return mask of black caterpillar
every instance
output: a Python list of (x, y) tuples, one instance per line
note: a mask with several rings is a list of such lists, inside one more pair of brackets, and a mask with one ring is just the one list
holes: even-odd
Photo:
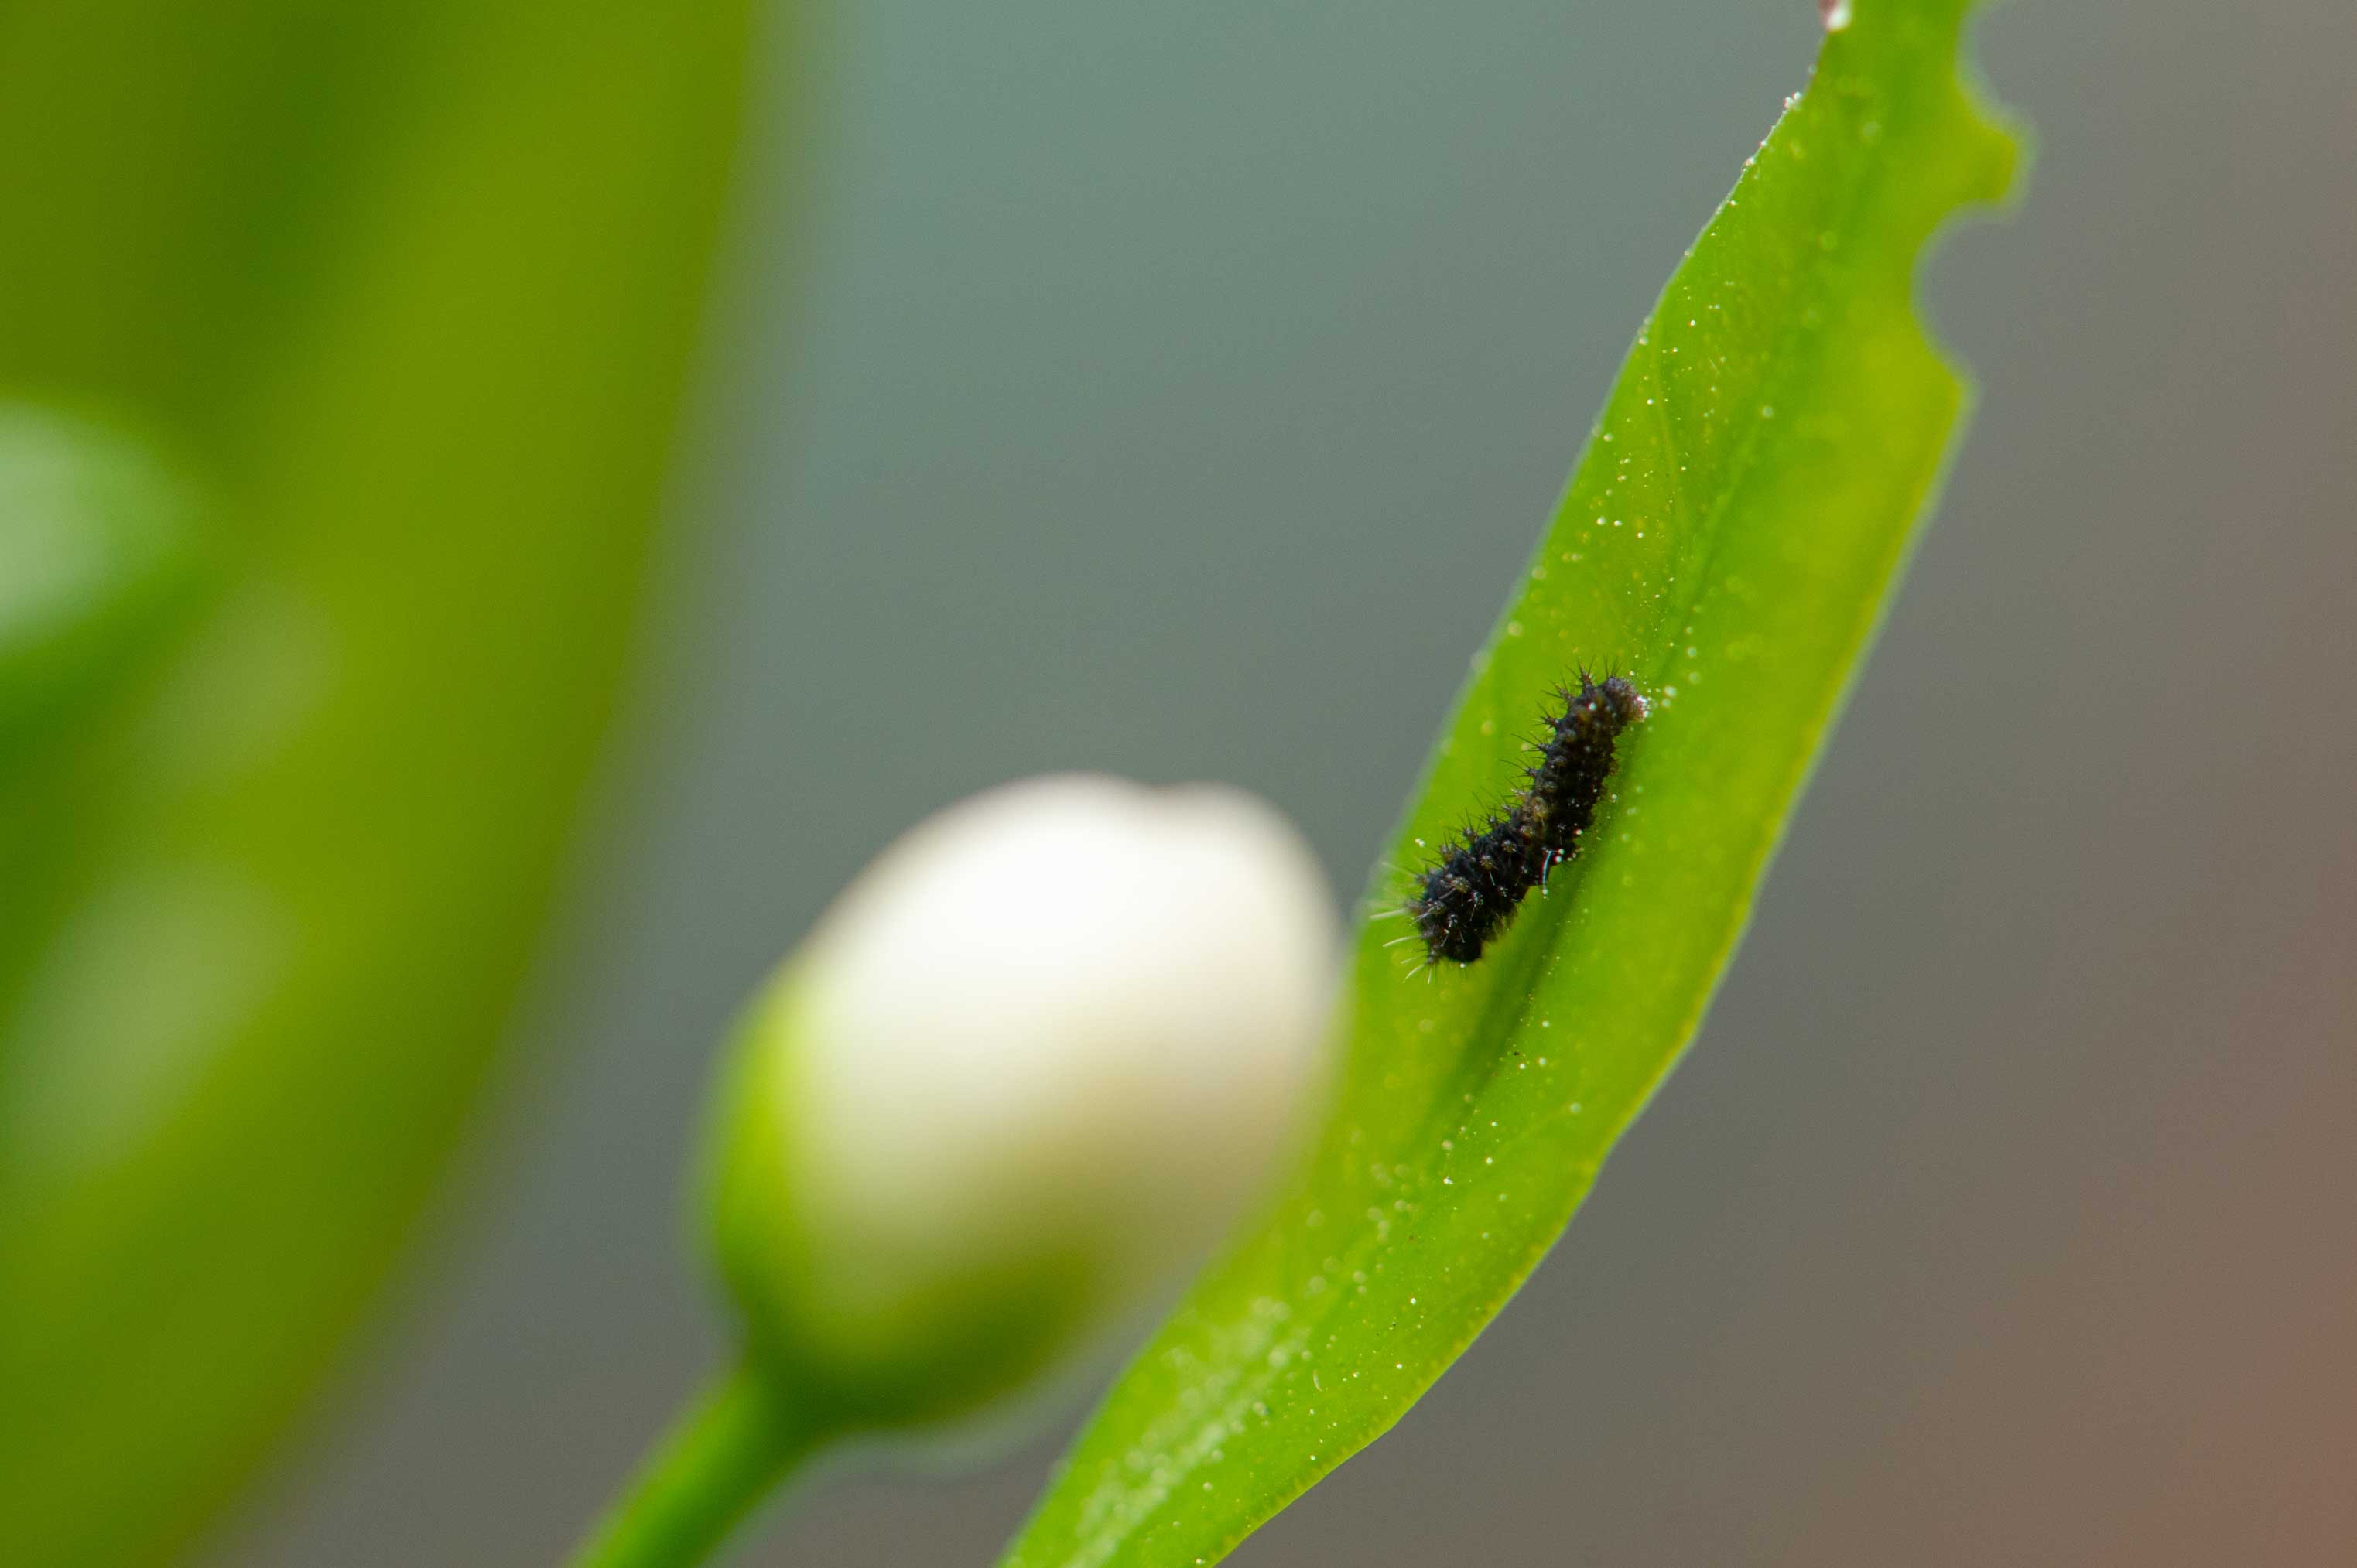
[(1477, 832), (1470, 829), (1420, 875), (1405, 908), (1427, 950), (1428, 961), (1469, 964), (1510, 921), (1530, 889), (1543, 885), (1554, 865), (1576, 855), (1616, 765), (1616, 737), (1646, 716), (1648, 703), (1631, 682), (1614, 675), (1598, 682), (1582, 671), (1578, 692), (1560, 691), (1564, 711), (1553, 720), (1537, 764), (1527, 770), (1528, 786)]

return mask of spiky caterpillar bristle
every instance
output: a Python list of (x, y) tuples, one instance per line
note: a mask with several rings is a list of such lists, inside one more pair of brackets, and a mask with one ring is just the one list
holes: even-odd
[(1578, 692), (1562, 691), (1563, 712), (1549, 722), (1549, 736), (1523, 789), (1478, 831), (1469, 829), (1421, 874), (1405, 907), (1426, 947), (1428, 961), (1471, 964), (1509, 921), (1532, 887), (1542, 886), (1554, 865), (1576, 854), (1616, 765), (1616, 744), (1620, 734), (1646, 716), (1647, 702), (1631, 682), (1616, 675), (1596, 682), (1581, 671)]

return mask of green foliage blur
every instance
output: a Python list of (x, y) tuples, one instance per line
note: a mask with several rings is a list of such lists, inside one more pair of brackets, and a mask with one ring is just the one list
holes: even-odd
[(737, 136), (748, 23), (741, 0), (431, 0), (317, 6), (291, 0), (49, 0), (0, 8), (0, 1559), (56, 1568), (143, 1563), (172, 1557), (255, 1466), (385, 1274), (499, 1043), (618, 677)]

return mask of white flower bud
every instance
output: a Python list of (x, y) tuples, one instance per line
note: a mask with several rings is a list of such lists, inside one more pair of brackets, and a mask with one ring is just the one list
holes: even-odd
[(1008, 1388), (1216, 1238), (1291, 1145), (1319, 1083), (1337, 979), (1337, 916), (1318, 869), (1296, 832), (1265, 803), (1223, 787), (1153, 789), (1104, 777), (1062, 776), (1006, 786), (955, 806), (909, 833), (848, 889), (756, 1003), (740, 1041), (720, 1194), (722, 1257), (749, 1307), (757, 1348), (864, 1422), (909, 1422), (950, 1413)]

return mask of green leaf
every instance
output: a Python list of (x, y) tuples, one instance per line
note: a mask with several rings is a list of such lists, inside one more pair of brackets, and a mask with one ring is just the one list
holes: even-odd
[[(1956, 80), (1964, 0), (1857, 0), (1855, 24), (1826, 38), (1818, 67), (1673, 278), (1632, 349), (1561, 507), (1440, 741), (1394, 856), (1410, 867), (1510, 790), (1554, 688), (1582, 666), (1630, 673), (1653, 700), (1653, 714), (1621, 742), (1622, 768), (1585, 848), (1477, 964), (1409, 977), (1421, 955), (1401, 922), (1372, 919), (1357, 944), (1345, 1078), (1307, 1173), (1261, 1227), (1205, 1278), (1116, 1385), (1005, 1561), (1020, 1568), (1190, 1565), (1211, 1561), (1402, 1416), (1503, 1305), (1572, 1217), (1603, 1158), (1694, 1036), (1756, 889), (1939, 477), (1964, 391), (1924, 338), (1910, 300), (1919, 252), (1956, 207), (1999, 198), (2009, 183), (2014, 150)], [(1369, 907), (1399, 904), (1405, 875), (1378, 873)]]
[[(11, 399), (138, 432), (188, 502), (114, 505), (106, 475), (149, 460), (0, 449), (0, 550), (62, 564), (51, 590), (27, 597), (1, 660), (38, 736), (0, 775), (0, 1557), (55, 1568), (150, 1563), (172, 1554), (252, 1466), (387, 1271), (509, 1020), (620, 670), (736, 142), (748, 29), (745, 0), (430, 0), (320, 6), (298, 0), (57, 0), (0, 15), (0, 382)], [(166, 556), (203, 565), (167, 595)]]
[(161, 461), (131, 437), (45, 409), (0, 404), (0, 780), (52, 725), (102, 703), (110, 686), (129, 677), (182, 618), (197, 573), (191, 555), (193, 499)]

